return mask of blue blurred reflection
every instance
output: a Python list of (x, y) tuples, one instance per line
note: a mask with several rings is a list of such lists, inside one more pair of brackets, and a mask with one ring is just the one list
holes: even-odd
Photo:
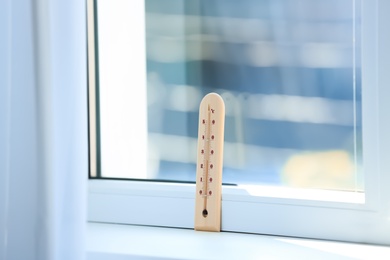
[(360, 27), (359, 6), (352, 0), (192, 0), (146, 0), (147, 71), (148, 75), (148, 119), (150, 151), (150, 160), (155, 178), (160, 179), (194, 181), (195, 173), (198, 106), (202, 96), (212, 91), (221, 94), (226, 104), (225, 154), (223, 179), (225, 183), (255, 183), (331, 189), (343, 189), (354, 190), (363, 188), (362, 177), (358, 170), (361, 158), (361, 113), (360, 42), (359, 35)]

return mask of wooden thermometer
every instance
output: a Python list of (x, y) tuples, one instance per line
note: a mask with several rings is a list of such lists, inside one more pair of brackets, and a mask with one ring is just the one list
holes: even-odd
[(223, 99), (217, 93), (210, 93), (203, 98), (200, 105), (199, 114), (198, 146), (197, 157), (196, 183), (195, 216), (195, 230), (212, 231), (220, 231), (221, 221), (221, 207), (222, 185), (223, 152), (224, 134), (225, 105)]

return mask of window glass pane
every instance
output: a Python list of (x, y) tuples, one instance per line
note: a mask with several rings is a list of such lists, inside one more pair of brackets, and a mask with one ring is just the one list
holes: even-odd
[[(100, 138), (100, 157), (98, 161), (101, 177), (139, 178), (178, 181), (195, 181), (196, 154), (199, 102), (208, 92), (217, 92), (223, 97), (226, 107), (225, 140), (223, 182), (235, 184), (263, 184), (326, 189), (363, 190), (361, 170), (361, 110), (360, 31), (359, 2), (351, 0), (157, 0), (136, 1), (123, 0), (97, 0), (98, 14), (99, 90)], [(136, 8), (144, 13), (136, 15)], [(142, 2), (137, 7), (133, 2)]]

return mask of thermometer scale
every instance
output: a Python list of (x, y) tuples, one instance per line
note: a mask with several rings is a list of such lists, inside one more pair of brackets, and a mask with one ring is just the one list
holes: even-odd
[(199, 114), (198, 143), (196, 181), (195, 223), (195, 230), (212, 231), (220, 231), (221, 221), (221, 206), (222, 184), (223, 153), (224, 131), (225, 107), (223, 99), (217, 93), (210, 93), (203, 98), (200, 105)]

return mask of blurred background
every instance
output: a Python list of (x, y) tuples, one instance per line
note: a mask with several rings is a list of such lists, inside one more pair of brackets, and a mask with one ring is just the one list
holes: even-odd
[[(147, 114), (147, 178), (176, 181), (195, 181), (198, 117), (198, 109), (202, 97), (210, 92), (217, 92), (223, 97), (226, 107), (225, 140), (223, 182), (231, 184), (259, 184), (297, 187), (363, 191), (363, 177), (360, 170), (361, 160), (361, 87), (360, 62), (360, 1), (345, 0), (145, 0), (145, 22)], [(115, 173), (105, 173), (104, 177), (115, 177)], [(135, 178), (129, 173), (125, 178)]]

